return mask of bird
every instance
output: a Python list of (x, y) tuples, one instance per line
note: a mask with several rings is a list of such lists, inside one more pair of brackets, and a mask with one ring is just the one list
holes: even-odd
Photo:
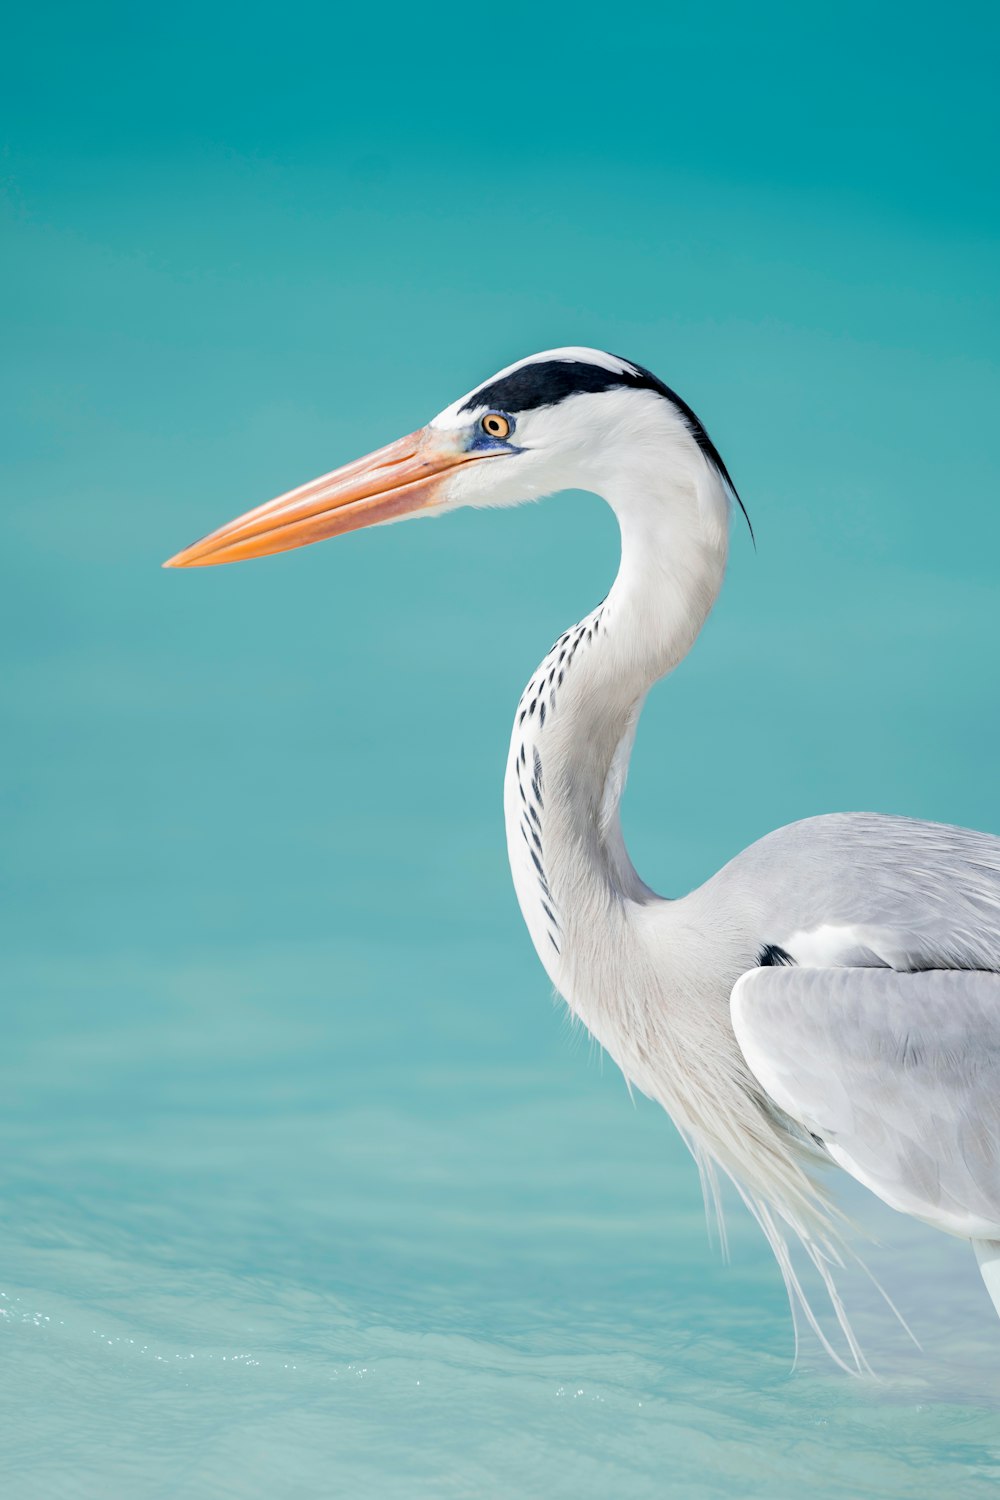
[[(966, 828), (868, 812), (822, 814), (786, 825), (756, 841), (694, 891), (668, 900), (638, 875), (624, 843), (619, 808), (645, 696), (689, 653), (721, 589), (735, 507), (750, 520), (722, 456), (692, 408), (648, 369), (600, 349), (566, 346), (525, 357), (479, 384), (410, 435), (252, 509), (170, 558), (165, 568), (202, 567), (261, 557), (366, 527), (472, 507), (509, 506), (567, 489), (593, 491), (611, 506), (621, 531), (619, 568), (605, 600), (557, 639), (529, 680), (516, 709), (504, 780), (504, 820), (514, 888), (533, 945), (557, 992), (635, 1088), (663, 1105), (696, 1160), (708, 1204), (719, 1210), (720, 1174), (733, 1182), (778, 1258), (797, 1333), (801, 1314), (835, 1360), (853, 1373), (870, 1368), (837, 1288), (850, 1230), (824, 1170), (835, 1163), (894, 1209), (972, 1243), (988, 1293), (1000, 1312), (1000, 837)], [(813, 1308), (798, 1269), (802, 1249), (821, 1277), (840, 1328), (836, 1346)]]

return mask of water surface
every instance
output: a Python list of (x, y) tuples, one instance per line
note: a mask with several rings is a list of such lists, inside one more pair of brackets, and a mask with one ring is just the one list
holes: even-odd
[(998, 516), (994, 17), (851, 9), (645, 8), (589, 26), (540, 12), (261, 10), (24, 11), (4, 48), (2, 213), (3, 719), (0, 1323), (1, 1485), (11, 1500), (379, 1496), (822, 1500), (995, 1495), (1000, 1474), (1000, 1329), (967, 1250), (848, 1192), (847, 1203), (881, 1239), (871, 1262), (924, 1345), (916, 1352), (863, 1276), (845, 1287), (880, 1384), (848, 1380), (805, 1338), (797, 1364), (780, 1278), (752, 1225), (733, 1208), (729, 1265), (708, 1245), (695, 1172), (666, 1119), (627, 1091), (553, 1001), (520, 924), (505, 865), (499, 792), (510, 721), (522, 686), (552, 640), (605, 594), (616, 562), (614, 523), (592, 496), (395, 528), (243, 568), (164, 575), (161, 558), (245, 507), (415, 427), (495, 368), (533, 349), (581, 341), (620, 351), (657, 371), (698, 409), (736, 477), (758, 533), (757, 554), (738, 528), (725, 596), (690, 661), (649, 700), (624, 812), (637, 868), (666, 894), (689, 889), (756, 836), (815, 811), (871, 807), (1000, 830), (996, 789)]

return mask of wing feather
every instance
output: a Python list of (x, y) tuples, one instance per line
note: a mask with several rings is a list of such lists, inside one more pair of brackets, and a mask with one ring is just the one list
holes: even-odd
[(730, 1001), (735, 1033), (751, 1071), (778, 1107), (823, 1141), (832, 1158), (892, 1206), (963, 1238), (1000, 1238), (1000, 974), (975, 971), (930, 971), (902, 973), (882, 968), (760, 968), (745, 973), (735, 984)]

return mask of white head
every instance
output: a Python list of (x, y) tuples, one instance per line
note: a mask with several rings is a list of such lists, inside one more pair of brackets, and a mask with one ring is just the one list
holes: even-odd
[(622, 514), (630, 504), (670, 503), (663, 490), (688, 493), (696, 505), (712, 510), (712, 525), (724, 525), (726, 492), (739, 499), (725, 466), (701, 423), (685, 402), (648, 371), (601, 350), (572, 347), (541, 352), (509, 366), (442, 411), (427, 426), (393, 444), (250, 511), (172, 558), (165, 567), (212, 565), (277, 552), (365, 526), (471, 506), (506, 506), (574, 487), (598, 492)]

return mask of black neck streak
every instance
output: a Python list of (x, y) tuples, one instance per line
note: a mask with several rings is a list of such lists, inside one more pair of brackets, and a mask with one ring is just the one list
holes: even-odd
[[(544, 797), (542, 756), (535, 739), (555, 715), (560, 691), (578, 651), (588, 645), (598, 634), (603, 611), (603, 604), (593, 616), (568, 630), (556, 641), (522, 695), (516, 721), (524, 734), (515, 762), (517, 781), (521, 807), (521, 833), (536, 873), (542, 908), (549, 923), (548, 934), (555, 951), (560, 953), (560, 926), (545, 867), (543, 840)], [(531, 736), (530, 764), (527, 746)]]

